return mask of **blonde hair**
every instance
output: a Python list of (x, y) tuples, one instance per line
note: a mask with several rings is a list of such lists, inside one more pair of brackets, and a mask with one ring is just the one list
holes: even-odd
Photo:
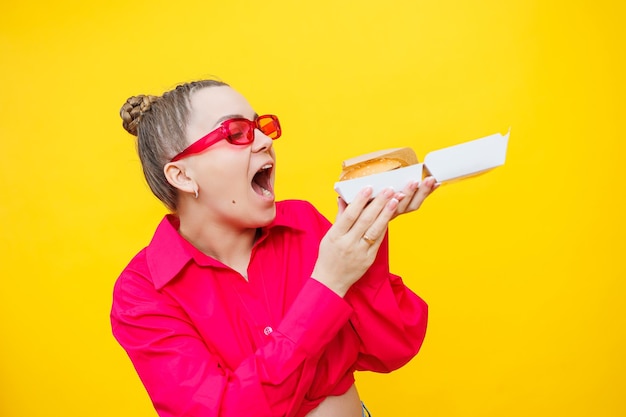
[(160, 96), (142, 95), (130, 97), (119, 110), (123, 126), (128, 132), (137, 137), (137, 149), (146, 180), (153, 194), (167, 206), (171, 211), (175, 212), (177, 203), (177, 191), (167, 180), (163, 171), (164, 166), (177, 154), (186, 148), (185, 129), (189, 119), (191, 94), (199, 89), (217, 86), (229, 86), (225, 82), (214, 80), (201, 80), (182, 84)]

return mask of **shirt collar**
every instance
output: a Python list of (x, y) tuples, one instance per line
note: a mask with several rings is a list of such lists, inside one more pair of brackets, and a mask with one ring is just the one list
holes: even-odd
[[(225, 267), (221, 262), (201, 252), (179, 234), (178, 230), (180, 222), (177, 216), (168, 213), (160, 222), (151, 241), (146, 250), (147, 261), (149, 270), (152, 277), (154, 286), (158, 290), (164, 287), (175, 277), (192, 261), (202, 266)], [(287, 212), (285, 205), (278, 203), (275, 218), (271, 224), (263, 228), (261, 235), (256, 244), (266, 239), (275, 228), (287, 227), (296, 230), (304, 230), (304, 225), (295, 224)]]

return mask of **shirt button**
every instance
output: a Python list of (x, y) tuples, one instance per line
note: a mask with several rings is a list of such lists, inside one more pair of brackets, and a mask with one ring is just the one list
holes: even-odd
[(268, 326), (264, 328), (263, 332), (266, 336), (270, 335), (273, 331), (272, 327)]

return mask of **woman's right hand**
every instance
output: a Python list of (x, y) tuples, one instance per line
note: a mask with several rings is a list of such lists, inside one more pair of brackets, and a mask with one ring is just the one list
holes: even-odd
[(372, 187), (367, 187), (362, 190), (351, 204), (347, 205), (343, 200), (339, 199), (339, 212), (335, 222), (325, 235), (320, 244), (318, 258), (313, 271), (312, 277), (343, 297), (350, 287), (363, 276), (375, 259), (389, 222), (395, 214), (398, 202), (392, 189), (386, 189), (370, 201), (372, 193)]

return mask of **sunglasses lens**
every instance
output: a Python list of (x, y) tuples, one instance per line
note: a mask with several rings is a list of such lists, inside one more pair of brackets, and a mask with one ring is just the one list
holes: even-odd
[(265, 135), (273, 139), (279, 138), (281, 132), (280, 127), (278, 120), (274, 115), (274, 117), (270, 116), (262, 116), (257, 119), (259, 128)]
[(254, 140), (253, 131), (250, 125), (247, 121), (234, 120), (227, 124), (227, 129), (228, 135), (227, 139), (230, 143), (244, 145), (250, 143)]

